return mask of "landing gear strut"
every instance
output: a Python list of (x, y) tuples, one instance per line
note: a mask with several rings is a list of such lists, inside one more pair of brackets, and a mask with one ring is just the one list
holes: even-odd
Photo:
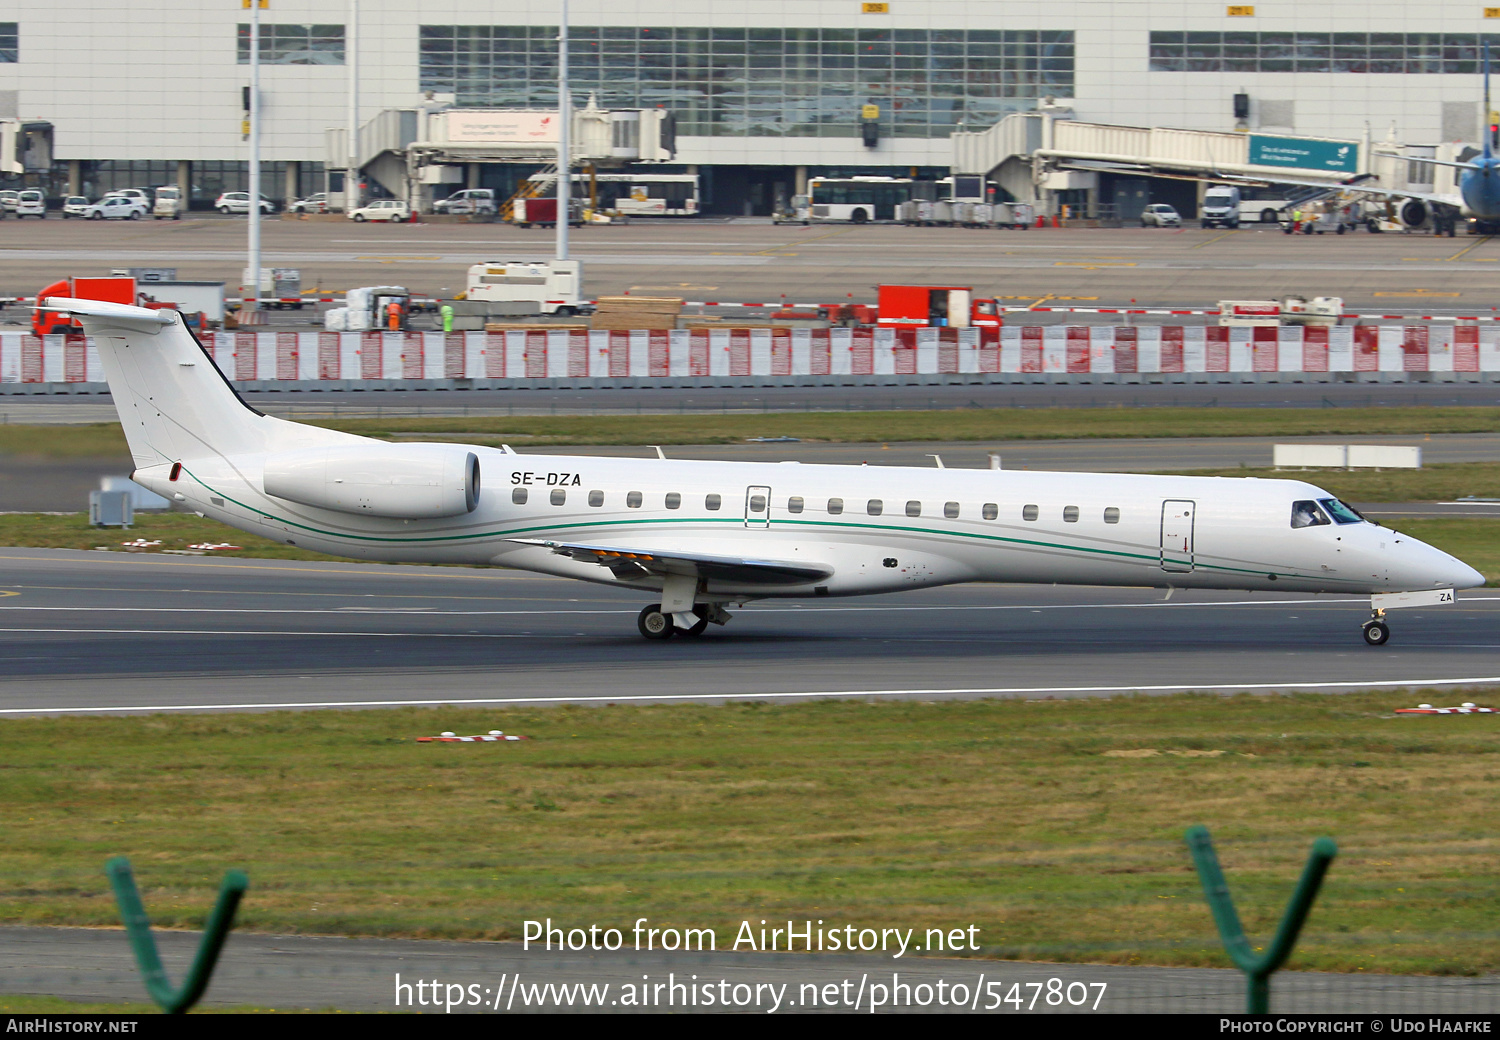
[(1384, 619), (1385, 615), (1385, 609), (1377, 608), (1372, 611), (1372, 618), (1362, 626), (1363, 637), (1367, 644), (1374, 646), (1384, 645), (1390, 637), (1390, 630)]

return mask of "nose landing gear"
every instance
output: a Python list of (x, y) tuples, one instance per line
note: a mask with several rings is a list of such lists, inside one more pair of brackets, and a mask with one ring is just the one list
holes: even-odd
[(1368, 645), (1375, 646), (1385, 645), (1390, 636), (1390, 629), (1384, 619), (1386, 611), (1382, 608), (1374, 608), (1372, 612), (1372, 618), (1361, 627), (1364, 639)]

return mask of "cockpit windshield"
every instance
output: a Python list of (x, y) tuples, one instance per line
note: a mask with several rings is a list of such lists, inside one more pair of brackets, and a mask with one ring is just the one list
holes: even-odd
[(1310, 500), (1294, 501), (1291, 513), (1291, 528), (1297, 529), (1330, 524), (1330, 520), (1316, 502)]
[(1364, 517), (1351, 507), (1334, 498), (1318, 500), (1327, 512), (1338, 524), (1342, 525), (1366, 522)]

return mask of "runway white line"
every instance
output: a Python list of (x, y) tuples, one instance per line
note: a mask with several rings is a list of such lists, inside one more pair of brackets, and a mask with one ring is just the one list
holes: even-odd
[(0, 628), (0, 633), (65, 634), (112, 634), (202, 636), (284, 636), (421, 638), (514, 639), (548, 639), (577, 638), (573, 635), (516, 633), (397, 632), (378, 631), (372, 632), (351, 630), (339, 631), (214, 630), (127, 629), (119, 628), (102, 629), (82, 628)]
[(1221, 684), (1178, 684), (1118, 686), (972, 688), (774, 692), (757, 691), (728, 694), (647, 694), (591, 697), (432, 698), (397, 700), (262, 702), (179, 705), (172, 704), (86, 707), (43, 707), (0, 709), (0, 715), (273, 709), (534, 704), (585, 704), (604, 705), (627, 702), (774, 700), (804, 698), (907, 697), (968, 695), (991, 696), (1132, 693), (1219, 692), (1296, 689), (1301, 690), (1483, 685), (1500, 685), (1500, 676), (1487, 677), (1390, 679), (1379, 680)]

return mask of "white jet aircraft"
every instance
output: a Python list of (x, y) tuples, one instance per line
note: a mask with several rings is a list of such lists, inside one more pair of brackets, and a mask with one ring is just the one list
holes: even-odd
[(726, 608), (757, 599), (862, 595), (972, 581), (1356, 594), (1371, 594), (1372, 615), (1362, 628), (1368, 644), (1388, 640), (1386, 608), (1454, 602), (1454, 590), (1482, 585), (1484, 576), (1445, 552), (1364, 519), (1325, 490), (1296, 480), (690, 461), (539, 455), (451, 443), (388, 443), (266, 416), (245, 404), (175, 311), (51, 297), (45, 309), (76, 314), (95, 343), (135, 461), (134, 479), (186, 510), (288, 544), (355, 559), (490, 564), (638, 590), (653, 601), (639, 615), (639, 629), (648, 639), (697, 634), (730, 618)]

